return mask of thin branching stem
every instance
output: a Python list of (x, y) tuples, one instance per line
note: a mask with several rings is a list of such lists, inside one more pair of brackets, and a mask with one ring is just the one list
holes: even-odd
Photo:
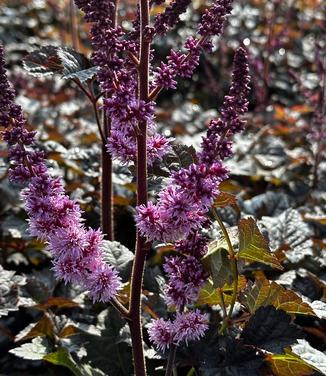
[(223, 222), (214, 208), (213, 210), (213, 214), (219, 225), (221, 229), (228, 246), (228, 250), (231, 268), (233, 279), (233, 286), (230, 306), (229, 311), (227, 315), (224, 319), (221, 327), (219, 331), (223, 335), (228, 326), (231, 318), (236, 300), (238, 291), (238, 272), (236, 254), (234, 250), (233, 246), (226, 228)]

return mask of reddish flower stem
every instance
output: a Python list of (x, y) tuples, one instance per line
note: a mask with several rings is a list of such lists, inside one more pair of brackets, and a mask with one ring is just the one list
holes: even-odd
[[(129, 323), (131, 334), (135, 376), (146, 376), (146, 368), (144, 355), (142, 329), (141, 316), (141, 300), (143, 277), (144, 267), (148, 250), (145, 239), (137, 232), (135, 255), (133, 266), (131, 280), (130, 307), (129, 312), (131, 321)], [(149, 62), (150, 42), (146, 40), (144, 30), (149, 24), (149, 0), (139, 0), (140, 10), (140, 28), (141, 32), (140, 39), (140, 52), (138, 72), (138, 81), (139, 99), (148, 102), (148, 95), (149, 87), (148, 83), (149, 75)], [(147, 122), (142, 120), (139, 124), (139, 131), (137, 135), (137, 205), (147, 204)]]

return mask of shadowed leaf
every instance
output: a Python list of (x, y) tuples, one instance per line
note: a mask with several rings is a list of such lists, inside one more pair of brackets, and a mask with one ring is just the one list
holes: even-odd
[(51, 321), (47, 315), (44, 315), (37, 323), (30, 328), (29, 326), (24, 329), (28, 329), (26, 333), (25, 330), (24, 330), (16, 336), (15, 341), (27, 340), (32, 338), (37, 337), (47, 336), (51, 338), (53, 337), (53, 325)]
[(206, 255), (202, 259), (205, 269), (210, 272), (213, 281), (213, 285), (215, 288), (219, 288), (223, 287), (226, 283), (231, 284), (233, 280), (231, 268), (230, 263), (228, 256), (227, 245), (223, 239), (219, 239), (219, 240), (211, 242), (208, 247), (208, 251)]
[(291, 323), (291, 317), (281, 310), (277, 310), (274, 306), (267, 306), (265, 307), (260, 307), (250, 319), (246, 325), (241, 335), (245, 344), (252, 345), (266, 350), (275, 353), (283, 352), (284, 348), (295, 343), (298, 338), (302, 338), (303, 334), (299, 327)]
[(82, 54), (72, 49), (73, 48), (54, 46), (48, 45), (32, 52), (23, 59), (24, 67), (31, 74), (38, 76), (50, 75), (55, 73), (60, 74), (67, 79), (78, 79), (81, 83), (90, 79), (96, 74), (97, 67), (92, 67), (90, 61)]

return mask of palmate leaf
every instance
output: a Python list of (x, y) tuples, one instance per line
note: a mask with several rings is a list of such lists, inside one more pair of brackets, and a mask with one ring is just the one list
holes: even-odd
[(279, 269), (283, 269), (276, 256), (271, 253), (267, 241), (260, 231), (255, 222), (251, 217), (247, 219), (241, 219), (238, 226), (239, 230), (239, 246), (238, 257), (247, 261), (256, 262), (260, 262), (271, 266)]
[(296, 293), (291, 290), (288, 290), (274, 282), (270, 282), (265, 278), (257, 278), (255, 284), (250, 286), (241, 294), (240, 299), (241, 303), (246, 306), (251, 313), (254, 313), (259, 307), (271, 305), (278, 309), (281, 309), (290, 314), (315, 315), (313, 309), (299, 297)]
[(281, 310), (277, 310), (274, 306), (268, 306), (264, 307), (260, 307), (250, 319), (241, 334), (244, 344), (252, 345), (274, 353), (282, 353), (284, 348), (293, 344), (299, 338), (303, 338), (303, 334), (301, 330), (297, 325), (290, 323), (291, 317)]
[[(217, 289), (214, 287), (213, 283), (210, 279), (200, 291), (199, 296), (197, 300), (197, 305), (204, 305), (206, 304), (210, 306), (217, 305), (217, 304), (221, 305), (221, 299)], [(226, 305), (229, 305), (231, 301), (232, 286), (226, 283), (221, 289), (223, 294), (224, 300)], [(246, 278), (241, 274), (238, 279), (238, 291), (242, 291), (246, 285)]]
[(120, 276), (124, 282), (127, 281), (130, 275), (134, 254), (126, 247), (120, 243), (116, 241), (103, 241), (104, 249), (104, 257), (106, 262), (114, 266), (118, 271)]
[(293, 209), (288, 209), (276, 217), (263, 217), (261, 221), (268, 231), (269, 239), (269, 243), (272, 250), (280, 248), (286, 249), (286, 256), (292, 263), (296, 263), (302, 260), (305, 256), (309, 256), (313, 255), (311, 235), (311, 232), (308, 225), (303, 220), (299, 212)]
[(0, 264), (0, 317), (8, 315), (9, 312), (18, 310), (20, 305), (23, 305), (24, 299), (19, 296), (20, 288), (26, 284), (26, 278), (15, 274), (15, 271), (5, 270)]
[(64, 47), (48, 45), (33, 51), (24, 58), (23, 61), (24, 68), (31, 74), (37, 76), (41, 76), (55, 74), (61, 74), (64, 79), (77, 79), (81, 82), (84, 82), (93, 78), (96, 74), (98, 68), (91, 65), (90, 61), (82, 54), (68, 47)]
[(266, 356), (266, 360), (270, 366), (275, 376), (307, 376), (312, 375), (316, 372), (303, 360), (298, 356), (293, 353), (287, 349), (285, 354), (274, 354)]

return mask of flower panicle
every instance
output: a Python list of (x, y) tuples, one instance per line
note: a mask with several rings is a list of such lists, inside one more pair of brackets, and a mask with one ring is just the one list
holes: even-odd
[(116, 270), (111, 266), (105, 263), (103, 255), (103, 235), (100, 230), (87, 229), (83, 224), (80, 207), (65, 194), (62, 182), (59, 178), (51, 176), (47, 168), (43, 153), (35, 150), (35, 132), (26, 130), (26, 123), (21, 108), (14, 103), (15, 95), (9, 83), (4, 66), (4, 49), (0, 44), (0, 88), (2, 88), (0, 113), (1, 125), (6, 126), (2, 136), (9, 146), (9, 155), (11, 162), (11, 167), (9, 176), (11, 181), (25, 185), (22, 195), (25, 201), (25, 206), (29, 219), (29, 230), (31, 234), (46, 242), (48, 250), (53, 254), (53, 269), (57, 278), (65, 282), (81, 284), (86, 289), (90, 291), (91, 298), (95, 301), (108, 301), (116, 295), (121, 286), (121, 281)]

